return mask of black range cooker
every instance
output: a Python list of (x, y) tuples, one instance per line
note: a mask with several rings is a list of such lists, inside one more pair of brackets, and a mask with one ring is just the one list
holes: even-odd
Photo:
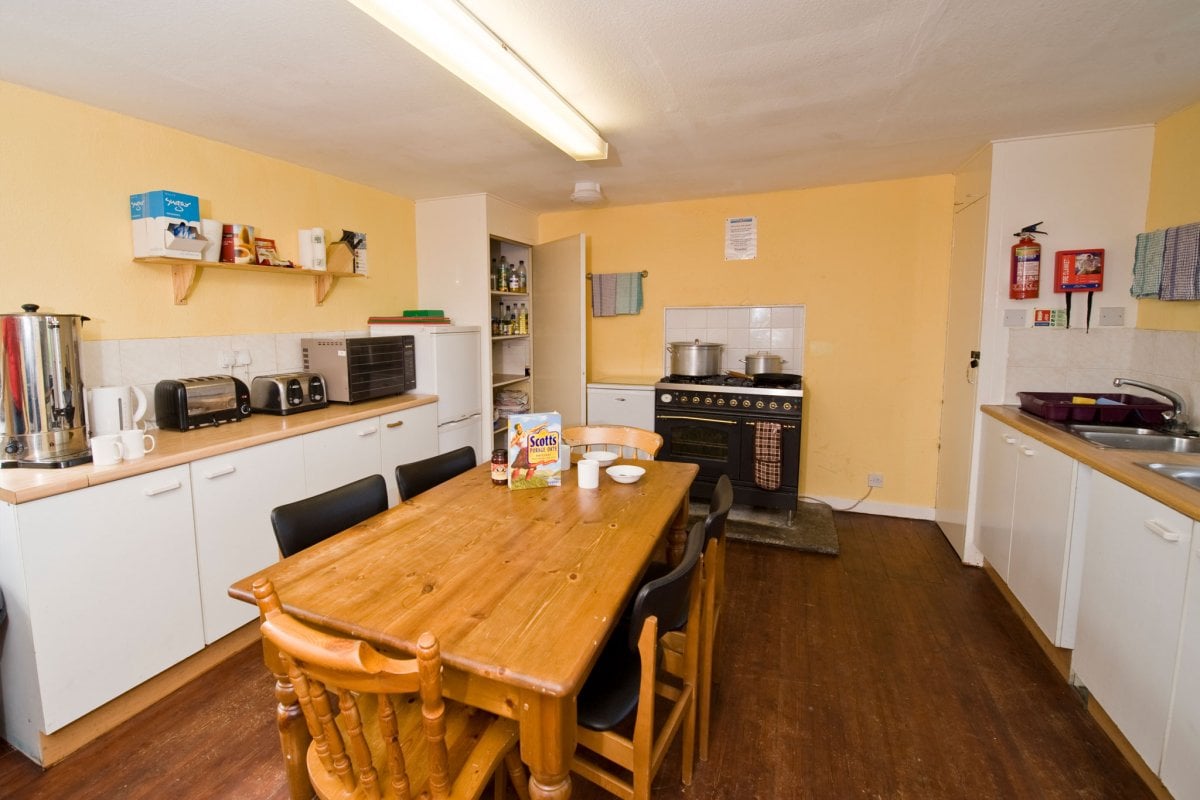
[[(801, 375), (772, 375), (769, 380), (722, 375), (698, 376), (668, 375), (655, 384), (655, 430), (665, 441), (656, 459), (694, 463), (701, 468), (691, 490), (692, 499), (708, 500), (721, 473), (730, 475), (736, 503), (793, 511), (797, 508), (803, 387)], [(770, 469), (764, 474), (762, 461), (777, 462), (777, 486)]]

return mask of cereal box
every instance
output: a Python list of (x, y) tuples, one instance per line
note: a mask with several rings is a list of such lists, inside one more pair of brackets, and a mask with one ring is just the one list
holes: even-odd
[(509, 461), (509, 489), (540, 488), (561, 485), (560, 460), (561, 428), (561, 416), (556, 412), (549, 413), (515, 414), (509, 416), (508, 439)]

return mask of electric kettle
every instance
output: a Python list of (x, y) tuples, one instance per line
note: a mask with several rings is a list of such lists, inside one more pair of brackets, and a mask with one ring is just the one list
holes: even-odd
[(88, 425), (91, 436), (119, 433), (120, 431), (133, 429), (144, 418), (147, 408), (147, 398), (143, 391), (135, 385), (94, 387), (88, 390)]

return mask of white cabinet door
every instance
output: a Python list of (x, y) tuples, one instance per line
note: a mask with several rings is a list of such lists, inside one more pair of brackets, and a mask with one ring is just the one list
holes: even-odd
[(654, 390), (652, 386), (640, 387), (631, 386), (626, 388), (611, 388), (589, 387), (588, 392), (587, 424), (608, 424), (630, 426), (654, 431)]
[(192, 462), (191, 473), (201, 605), (203, 613), (205, 643), (211, 643), (258, 616), (254, 606), (230, 598), (226, 592), (232, 583), (275, 562), (280, 557), (269, 518), (271, 508), (306, 497), (302, 441), (298, 438), (292, 438)]
[(376, 417), (303, 435), (303, 452), (306, 488), (306, 497), (318, 494), (370, 475), (379, 473), (381, 461), (380, 438), (381, 425), (380, 418)]
[(204, 642), (198, 587), (188, 466), (183, 465), (19, 505), (17, 509), (41, 699), (46, 734), (56, 730), (203, 648)]
[(977, 511), (979, 523), (978, 544), (980, 550), (1002, 580), (1008, 583), (1014, 496), (1015, 496), (1019, 436), (1013, 429), (990, 417), (984, 415), (981, 426), (981, 454)]
[(1066, 586), (1068, 551), (1071, 541), (1071, 521), (1075, 494), (1077, 461), (1030, 437), (1021, 436), (1016, 447), (1018, 454), (1012, 517), (1012, 533), (1008, 572), (1009, 587), (1048, 638), (1062, 647), (1061, 622)]
[(1175, 677), (1175, 686), (1161, 774), (1162, 781), (1175, 798), (1200, 798), (1200, 538), (1194, 525), (1191, 559), (1182, 628), (1179, 659)]
[[(381, 427), (381, 471), (387, 483), (389, 506), (397, 504), (399, 500), (395, 479), (395, 470), (398, 465), (431, 457), (438, 453), (437, 416), (439, 407), (436, 403), (414, 407), (382, 416), (379, 420)], [(476, 440), (472, 445), (478, 447)]]
[(1177, 651), (1193, 521), (1160, 503), (1097, 472), (1091, 483), (1076, 646), (1072, 661), (1073, 670), (1149, 766), (1157, 772), (1160, 766)]

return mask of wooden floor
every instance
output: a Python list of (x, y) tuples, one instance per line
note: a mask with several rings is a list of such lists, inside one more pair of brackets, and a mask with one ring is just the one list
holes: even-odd
[[(963, 567), (933, 523), (840, 513), (836, 517), (842, 551), (838, 558), (780, 550), (761, 545), (731, 543), (727, 569), (730, 594), (717, 670), (719, 678), (711, 759), (698, 765), (692, 787), (680, 788), (678, 742), (663, 767), (654, 797), (744, 800), (874, 798), (1118, 798), (1134, 800), (1151, 796), (1056, 673), (981, 570)], [(45, 773), (11, 750), (0, 751), (0, 798), (235, 798), (245, 800), (285, 797), (273, 720), (271, 686), (255, 646), (217, 668), (204, 683), (191, 685)], [(575, 798), (608, 797), (576, 777)]]

